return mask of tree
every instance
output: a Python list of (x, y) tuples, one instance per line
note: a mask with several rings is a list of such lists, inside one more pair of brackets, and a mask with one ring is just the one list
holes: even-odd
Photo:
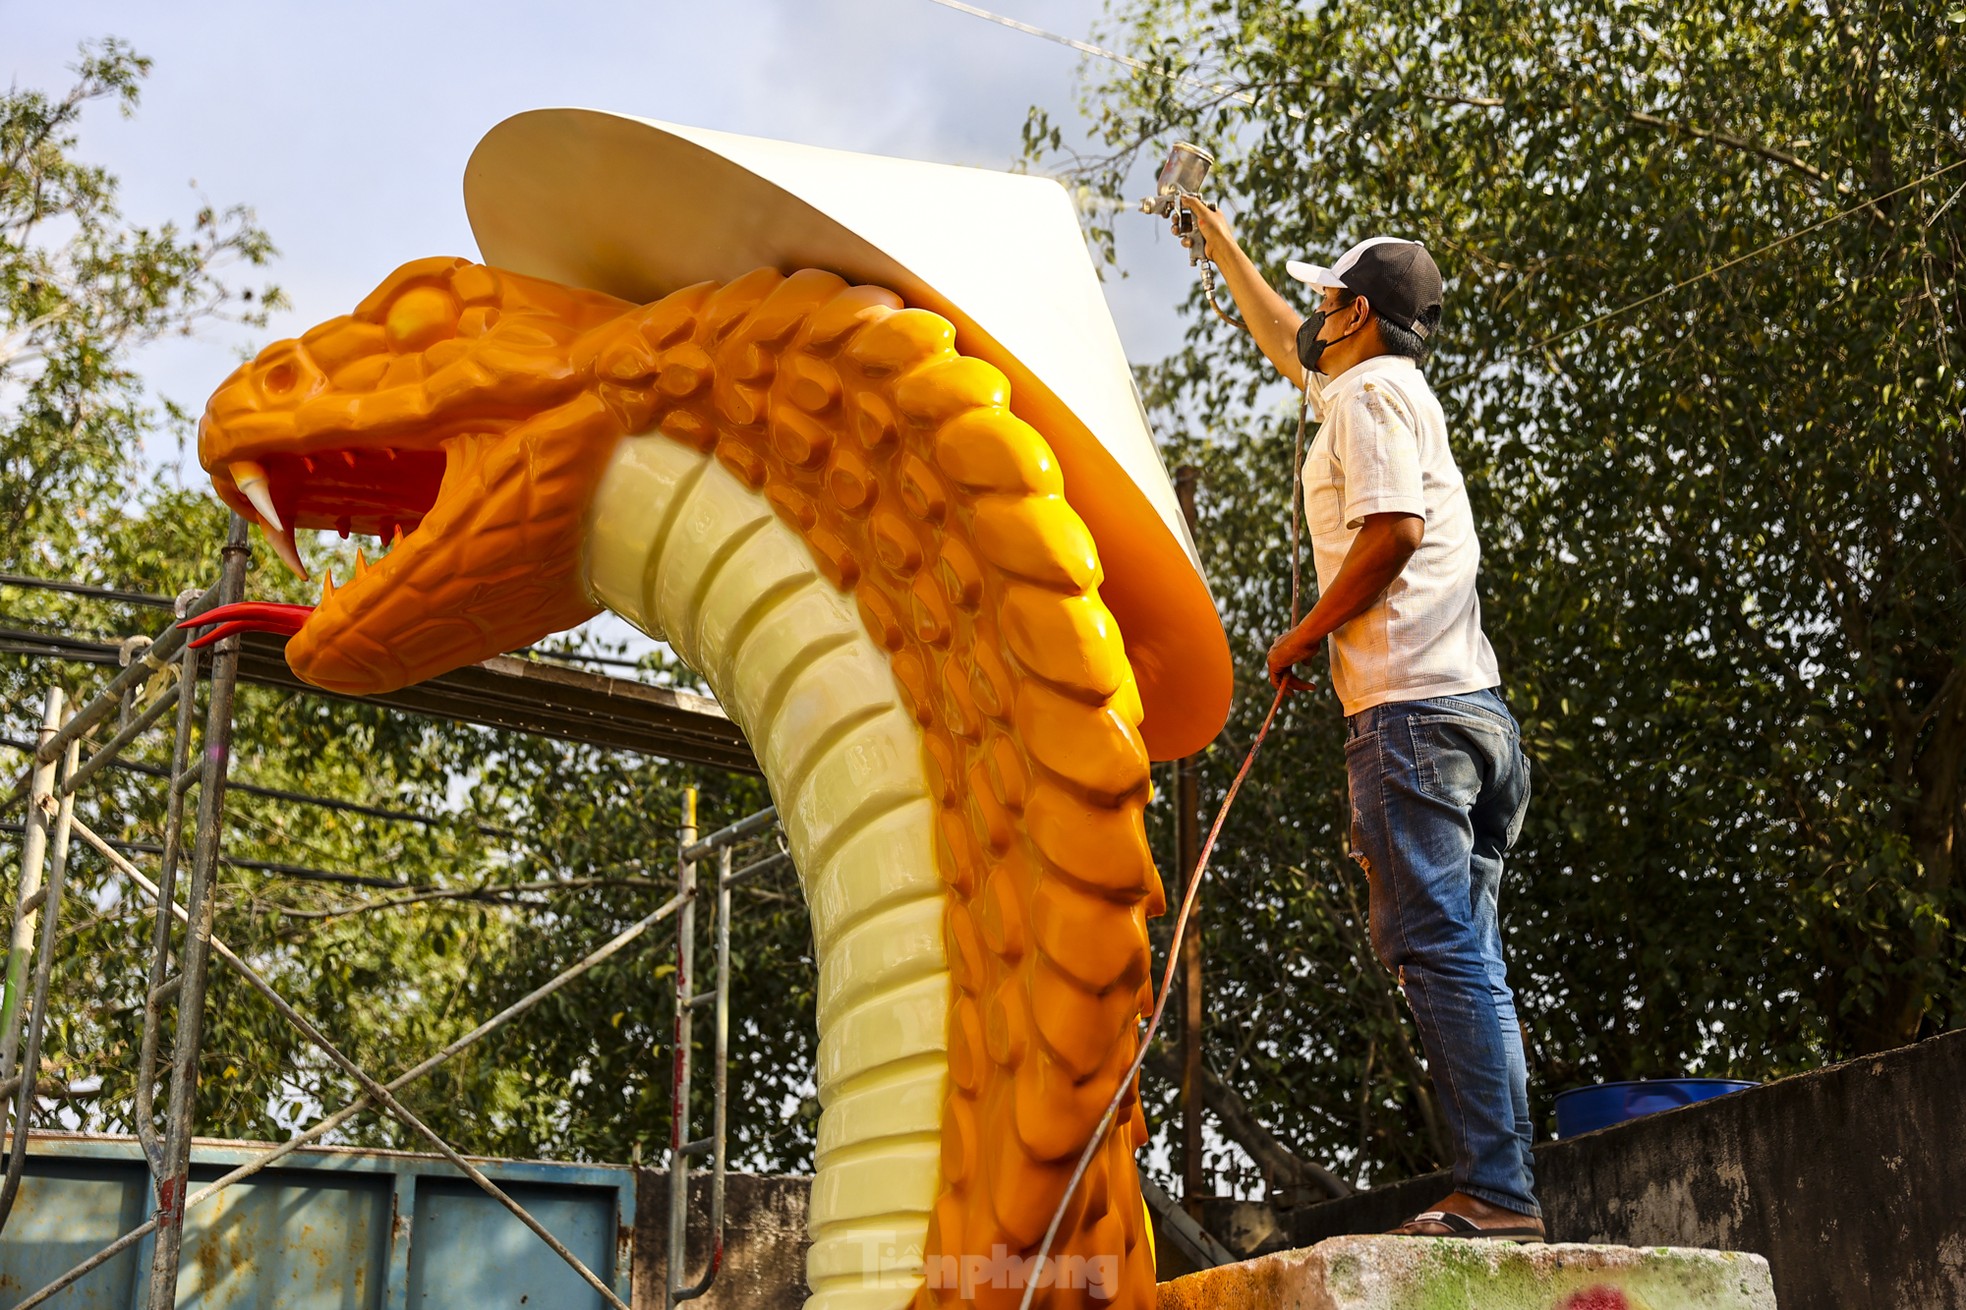
[[(235, 729), (216, 930), (370, 1072), (395, 1073), (494, 1014), (674, 894), (673, 843), (685, 786), (703, 787), (702, 812), (712, 827), (769, 803), (760, 780), (252, 686), (239, 687)], [(60, 98), (17, 88), (0, 97), (0, 398), (0, 570), (170, 597), (214, 580), (226, 515), (205, 489), (176, 489), (139, 458), (145, 436), (188, 435), (188, 416), (148, 401), (131, 356), (144, 342), (227, 318), (262, 327), (284, 302), (275, 288), (240, 289), (231, 276), (271, 262), (273, 245), (247, 208), (203, 209), (189, 225), (131, 226), (117, 210), (115, 178), (77, 154), (84, 109), (103, 100), (134, 113), (149, 63), (120, 41), (84, 46), (74, 86)], [(492, 1154), (614, 1160), (659, 1156), (669, 1130), (673, 930), (657, 932), (403, 1096), (419, 1115), (463, 1149)], [(128, 1133), (151, 907), (120, 873), (77, 843), (41, 1078), (73, 1093), (41, 1105), (41, 1122)], [(816, 1115), (809, 1085), (816, 972), (803, 910), (783, 871), (745, 884), (734, 919), (732, 1160), (758, 1167), (809, 1168)], [(205, 1136), (278, 1139), (357, 1092), (252, 991), (214, 963), (195, 1123)], [(159, 840), (168, 738), (150, 733), (83, 790), (76, 813), (106, 838), (138, 847)], [(3, 584), (6, 626), (102, 640), (156, 631), (168, 620), (154, 609)], [(85, 695), (101, 678), (52, 661), (0, 654), (6, 738), (29, 745), (50, 682)], [(248, 580), (254, 596), (305, 602), (307, 589), (261, 551)], [(355, 1120), (334, 1140), (417, 1149), (421, 1142), (384, 1117)], [(668, 683), (691, 678), (675, 661), (650, 657), (641, 676)], [(327, 541), (312, 548), (345, 578), (354, 547)], [(11, 853), (0, 878), (18, 886)]]
[[(1220, 197), (1277, 286), (1284, 258), (1391, 231), (1425, 239), (1449, 278), (1445, 331), (1431, 367), (1484, 532), (1483, 609), (1533, 761), (1536, 796), (1505, 892), (1513, 964), (1542, 1092), (1588, 1080), (1695, 1072), (1763, 1078), (1910, 1041), (1966, 1020), (1966, 489), (1958, 329), (1966, 234), (1963, 15), (1911, 4), (1554, 5), (1526, 0), (1374, 0), (1311, 8), (1265, 0), (1136, 0), (1119, 8), (1110, 38), (1154, 65), (1094, 81), (1085, 108), (1108, 155), (1063, 160), (1082, 183), (1110, 195), (1147, 144), (1184, 136), (1215, 149)], [(1212, 1063), (1284, 1139), (1371, 1178), (1440, 1161), (1432, 1114), (1385, 978), (1363, 946), (1345, 836), (1336, 707), (1299, 699), (1232, 817), (1207, 903)], [(1145, 375), (1177, 459), (1202, 467), (1205, 546), (1245, 675), (1237, 717), (1209, 757), (1218, 793), (1266, 699), (1259, 654), (1281, 627), (1290, 440), (1251, 346), (1195, 301), (1186, 348)], [(1063, 137), (1040, 108), (1027, 131), (1035, 154), (1058, 153)]]
[(227, 279), (230, 266), (264, 267), (276, 252), (245, 207), (201, 208), (187, 230), (170, 221), (153, 228), (126, 225), (117, 206), (115, 181), (104, 170), (74, 158), (78, 122), (88, 103), (111, 99), (126, 116), (134, 113), (150, 62), (118, 40), (83, 45), (74, 84), (62, 98), (15, 89), (0, 98), (0, 396), (6, 421), (0, 428), (0, 501), (10, 510), (0, 521), (0, 567), (25, 572), (70, 568), (87, 535), (128, 498), (139, 436), (156, 422), (129, 362), (132, 352), (149, 341), (223, 317), (261, 326), (285, 301), (277, 287), (239, 288)]

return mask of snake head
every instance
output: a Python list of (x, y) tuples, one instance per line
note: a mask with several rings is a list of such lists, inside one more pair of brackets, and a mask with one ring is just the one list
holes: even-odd
[(591, 395), (593, 349), (576, 349), (579, 340), (632, 308), (624, 301), (441, 256), (404, 264), (348, 314), (269, 347), (233, 373), (211, 398), (199, 428), (199, 458), (223, 501), (259, 526), (289, 568), (306, 578), (293, 537), (299, 527), (375, 535), (388, 551), (372, 565), (360, 554), (355, 575), (339, 586), (327, 575), (320, 602), (302, 622), (284, 617), (289, 663), (304, 680), (334, 690), (374, 695), (534, 641), (596, 613), (577, 583), (582, 517), (619, 427)]

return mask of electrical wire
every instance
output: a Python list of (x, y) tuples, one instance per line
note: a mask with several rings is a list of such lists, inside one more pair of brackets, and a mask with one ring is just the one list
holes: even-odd
[[(1259, 104), (1258, 98), (1251, 92), (1226, 84), (1209, 82), (1182, 74), (1174, 73), (1138, 58), (1069, 37), (983, 9), (960, 0), (931, 0), (931, 3), (1058, 44), (1082, 53), (1114, 62), (1133, 70), (1219, 95), (1254, 108)], [(1305, 111), (1287, 106), (1279, 106), (1292, 119), (1303, 120), (1306, 116)]]
[[(1522, 354), (1540, 352), (1557, 343), (1743, 264), (1766, 255), (1812, 233), (1900, 195), (1921, 188), (1966, 165), (1966, 158), (1947, 165), (1890, 191), (1871, 197), (1682, 280), (1559, 332), (1548, 335), (1530, 344)], [(1479, 368), (1456, 375), (1440, 385), (1445, 388), (1478, 375)]]
[[(1222, 801), (1187, 883), (1173, 930), (1161, 986), (1148, 1024), (1135, 1055), (1079, 1157), (1041, 1243), (1020, 1304), (1020, 1310), (1029, 1310), (1043, 1277), (1045, 1264), (1069, 1206), (1097, 1151), (1112, 1126), (1129, 1089), (1134, 1089), (1164, 1015), (1193, 907), (1224, 823), (1285, 700), (1295, 691), (1309, 689), (1309, 684), (1288, 674), (1277, 685), (1274, 698)], [(1310, 400), (1310, 380), (1307, 376), (1300, 410), (1293, 467), (1291, 505), (1291, 629), (1301, 620), (1301, 541), (1298, 519), (1302, 495), (1302, 449)]]
[[(412, 889), (419, 886), (406, 881), (291, 864), (283, 862), (221, 856), (218, 863), (230, 867), (250, 871), (270, 873), (299, 880), (369, 886), (392, 890)], [(122, 851), (161, 856), (165, 849), (161, 843), (105, 839), (105, 844)], [(0, 821), (0, 831), (11, 835), (23, 833), (26, 825), (18, 821)]]
[(175, 602), (160, 596), (69, 581), (0, 572), (0, 585), (59, 592), (153, 608), (173, 610)]
[[(444, 816), (384, 808), (264, 786), (235, 779), (228, 779), (226, 790), (383, 820), (441, 827), (468, 825), (480, 834), (509, 839), (522, 836), (514, 830), (480, 822), (462, 815)], [(109, 762), (105, 767), (166, 780), (172, 776), (168, 769), (143, 762), (118, 758)], [(31, 754), (36, 749), (32, 742), (0, 735), (0, 745)]]

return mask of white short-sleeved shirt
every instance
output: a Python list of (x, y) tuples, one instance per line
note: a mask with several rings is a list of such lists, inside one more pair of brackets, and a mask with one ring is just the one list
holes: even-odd
[(1465, 484), (1449, 449), (1443, 412), (1416, 363), (1410, 359), (1378, 355), (1326, 380), (1312, 373), (1312, 406), (1321, 423), (1303, 468), (1305, 513), (1321, 592), (1335, 580), (1366, 515), (1392, 512), (1424, 517), (1424, 540), (1397, 578), (1369, 609), (1335, 631), (1328, 640), (1334, 687), (1348, 716), (1381, 704), (1477, 691), (1500, 685), (1495, 655), (1482, 630), (1476, 586), (1480, 551)]

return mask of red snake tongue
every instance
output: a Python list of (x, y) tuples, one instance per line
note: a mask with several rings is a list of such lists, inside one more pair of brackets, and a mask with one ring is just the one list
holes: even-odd
[(180, 622), (179, 628), (195, 628), (217, 625), (188, 644), (193, 648), (203, 648), (233, 634), (254, 631), (291, 636), (299, 631), (313, 611), (311, 606), (264, 602), (242, 602), (216, 608)]

